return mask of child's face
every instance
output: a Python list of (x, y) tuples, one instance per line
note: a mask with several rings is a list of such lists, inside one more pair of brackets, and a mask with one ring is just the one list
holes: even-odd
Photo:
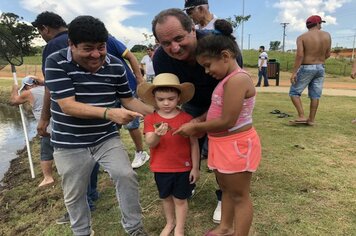
[(202, 66), (204, 67), (206, 75), (207, 74), (208, 74), (218, 80), (220, 80), (224, 78), (227, 75), (228, 71), (228, 63), (226, 63), (226, 59), (223, 57), (216, 57), (202, 56), (198, 56), (197, 59), (198, 63)]
[(164, 113), (168, 114), (175, 110), (179, 101), (180, 98), (177, 92), (173, 91), (156, 91), (154, 95), (157, 106), (162, 113)]

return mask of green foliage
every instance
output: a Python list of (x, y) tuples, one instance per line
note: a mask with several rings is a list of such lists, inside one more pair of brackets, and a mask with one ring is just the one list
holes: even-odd
[(234, 15), (233, 17), (229, 17), (225, 19), (230, 22), (233, 27), (233, 28), (237, 30), (240, 25), (244, 22), (248, 21), (250, 19), (251, 15), (244, 16), (240, 15)]
[(281, 42), (279, 41), (272, 41), (270, 42), (270, 46), (269, 50), (276, 51), (280, 49), (280, 46)]
[(133, 46), (130, 51), (134, 53), (135, 52), (142, 52), (146, 50), (147, 48), (147, 46), (143, 45), (139, 45), (137, 44)]
[(27, 23), (22, 22), (23, 18), (13, 13), (2, 13), (0, 17), (0, 23), (4, 28), (8, 29), (11, 34), (11, 35), (15, 36), (21, 46), (23, 55), (27, 56), (28, 55), (34, 55), (35, 53), (32, 48), (31, 45), (32, 40), (38, 36), (37, 30), (31, 25), (25, 24)]

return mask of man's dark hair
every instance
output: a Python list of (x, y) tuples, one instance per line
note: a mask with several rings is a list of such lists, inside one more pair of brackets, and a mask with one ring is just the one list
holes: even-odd
[(92, 17), (92, 16), (85, 15), (83, 16), (79, 16), (74, 19), (69, 25), (68, 32), (68, 36), (71, 42), (75, 45), (85, 42), (97, 43), (100, 42), (106, 42), (108, 39), (108, 32), (106, 28), (105, 27), (104, 23), (97, 18)]
[(161, 24), (165, 22), (167, 18), (167, 17), (172, 16), (177, 18), (180, 22), (184, 30), (188, 31), (186, 32), (191, 32), (193, 25), (193, 23), (190, 17), (184, 13), (181, 9), (175, 8), (169, 8), (171, 9), (164, 10), (155, 16), (152, 22), (152, 30), (153, 34), (157, 40), (157, 37), (155, 29), (155, 28), (158, 23)]
[(263, 46), (258, 47), (263, 50), (265, 50), (265, 47)]
[(58, 29), (62, 27), (67, 27), (66, 23), (65, 22), (62, 18), (62, 17), (55, 13), (46, 11), (41, 13), (36, 17), (36, 19), (31, 24), (35, 27), (40, 29), (44, 27), (42, 26), (47, 26), (54, 29)]

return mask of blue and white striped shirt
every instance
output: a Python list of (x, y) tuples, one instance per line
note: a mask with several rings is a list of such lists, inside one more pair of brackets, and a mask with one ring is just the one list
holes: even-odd
[(59, 148), (82, 148), (96, 145), (118, 134), (117, 128), (115, 123), (104, 119), (84, 119), (71, 116), (63, 113), (56, 100), (74, 96), (76, 101), (94, 106), (103, 107), (114, 107), (118, 99), (132, 97), (132, 93), (129, 87), (125, 68), (120, 60), (107, 53), (104, 65), (95, 73), (88, 72), (72, 60), (70, 48), (65, 48), (52, 54), (47, 58), (45, 70), (46, 78), (45, 82), (51, 93), (51, 111), (53, 123), (51, 141), (53, 146)]

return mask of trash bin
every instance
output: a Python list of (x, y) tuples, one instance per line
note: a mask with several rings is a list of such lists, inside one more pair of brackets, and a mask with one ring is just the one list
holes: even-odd
[(280, 67), (280, 63), (275, 59), (269, 59), (267, 63), (267, 75), (268, 79), (275, 79), (276, 81), (276, 86), (279, 86), (279, 79)]

